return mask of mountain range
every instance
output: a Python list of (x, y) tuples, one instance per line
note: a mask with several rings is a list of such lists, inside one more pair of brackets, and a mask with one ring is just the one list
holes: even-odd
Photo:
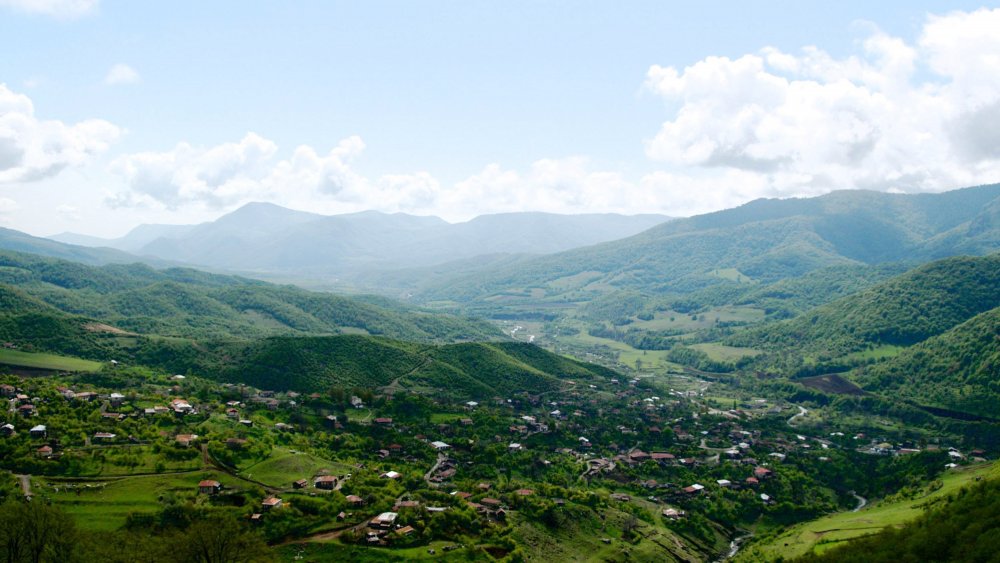
[(516, 267), (486, 267), (465, 275), (454, 276), (424, 288), (414, 297), (428, 301), (489, 302), (501, 295), (511, 304), (521, 297), (532, 302), (557, 301), (583, 302), (627, 288), (649, 294), (684, 293), (727, 281), (742, 283), (774, 282), (832, 266), (901, 262), (918, 263), (959, 254), (983, 255), (1000, 248), (1000, 185), (989, 185), (933, 194), (895, 194), (858, 190), (840, 191), (809, 199), (760, 199), (736, 208), (665, 223), (628, 238), (524, 260)]
[(436, 217), (368, 212), (329, 216), (291, 210), (267, 203), (250, 203), (212, 222), (187, 226), (165, 225), (141, 225), (120, 239), (102, 239), (66, 233), (52, 237), (56, 241), (85, 246), (104, 246), (143, 256), (236, 272), (280, 274), (294, 277), (347, 276), (367, 272), (428, 266), (490, 254), (546, 254), (626, 237), (668, 220), (663, 215), (643, 215), (629, 216), (609, 214), (562, 215), (543, 213), (512, 213), (480, 216), (466, 222), (453, 224)]

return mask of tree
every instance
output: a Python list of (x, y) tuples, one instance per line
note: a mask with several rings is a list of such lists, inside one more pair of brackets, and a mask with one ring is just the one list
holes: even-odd
[(203, 563), (237, 563), (266, 561), (271, 559), (270, 552), (262, 539), (231, 515), (223, 513), (215, 513), (195, 521), (184, 531), (183, 537), (178, 538), (177, 544), (180, 548), (177, 554), (179, 561)]
[(11, 501), (0, 507), (0, 556), (9, 563), (32, 562), (71, 562), (77, 560), (76, 545), (77, 531), (71, 518), (57, 508), (39, 502), (25, 503)]

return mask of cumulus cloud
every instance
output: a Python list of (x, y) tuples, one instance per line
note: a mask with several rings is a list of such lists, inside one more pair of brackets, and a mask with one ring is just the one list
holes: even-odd
[[(124, 178), (130, 189), (108, 199), (114, 205), (225, 208), (256, 199), (325, 212), (342, 212), (369, 209), (435, 214), (455, 220), (484, 213), (531, 210), (571, 213), (593, 211), (687, 215), (733, 206), (760, 197), (812, 196), (835, 189), (862, 188), (894, 192), (934, 191), (1000, 180), (1000, 38), (1000, 9), (928, 17), (917, 39), (907, 41), (870, 27), (852, 55), (840, 59), (813, 45), (790, 53), (769, 46), (737, 58), (708, 57), (683, 68), (652, 66), (646, 75), (645, 87), (666, 101), (669, 115), (656, 134), (644, 144), (646, 154), (658, 169), (633, 179), (617, 171), (597, 170), (586, 157), (543, 158), (518, 171), (493, 163), (464, 180), (446, 186), (426, 171), (368, 177), (357, 166), (367, 147), (361, 137), (348, 137), (326, 152), (302, 145), (280, 159), (277, 144), (251, 132), (240, 141), (198, 148), (182, 143), (169, 151), (124, 155), (110, 167)], [(0, 131), (0, 170), (13, 155)]]
[(27, 13), (37, 14), (66, 19), (79, 17), (92, 12), (97, 8), (98, 0), (0, 0), (0, 6)]
[(586, 158), (543, 159), (533, 163), (525, 173), (504, 169), (498, 164), (489, 164), (479, 173), (448, 187), (426, 171), (366, 177), (354, 167), (366, 148), (360, 136), (348, 137), (324, 154), (308, 146), (297, 146), (288, 158), (276, 159), (277, 144), (251, 132), (240, 141), (199, 149), (182, 142), (170, 151), (138, 153), (120, 157), (111, 163), (110, 170), (124, 178), (130, 190), (109, 196), (108, 203), (113, 206), (160, 206), (171, 210), (186, 207), (229, 208), (250, 201), (263, 200), (326, 212), (344, 212), (371, 209), (384, 211), (435, 214), (454, 219), (464, 219), (487, 212), (520, 211), (527, 209), (572, 213), (590, 210), (627, 211), (633, 206), (647, 212), (659, 203), (648, 197), (645, 184), (627, 182), (619, 173), (591, 170)]
[(133, 68), (125, 64), (119, 63), (110, 68), (104, 80), (105, 84), (110, 85), (132, 84), (140, 81), (140, 76)]
[(249, 132), (240, 142), (224, 143), (208, 149), (200, 149), (183, 142), (170, 151), (135, 153), (118, 158), (111, 163), (110, 169), (124, 177), (132, 192), (116, 200), (117, 204), (130, 205), (145, 201), (159, 202), (169, 208), (176, 208), (185, 203), (205, 202), (212, 206), (223, 206), (260, 194), (265, 189), (261, 182), (268, 174), (267, 164), (277, 149), (275, 143)]
[(938, 190), (1000, 179), (1000, 133), (994, 125), (1000, 117), (1000, 35), (1000, 10), (986, 10), (929, 17), (914, 45), (875, 29), (859, 46), (859, 54), (838, 60), (815, 46), (790, 54), (771, 47), (738, 58), (708, 57), (681, 70), (653, 65), (648, 71), (646, 86), (667, 101), (673, 115), (646, 144), (646, 155), (679, 171), (717, 171), (720, 179), (737, 170), (760, 187), (752, 196), (813, 195), (840, 188), (897, 189), (905, 191)]
[(27, 96), (13, 92), (5, 84), (0, 84), (0, 184), (29, 182), (51, 177), (67, 167), (83, 164), (92, 156), (105, 150), (121, 135), (121, 129), (105, 120), (91, 119), (70, 125), (58, 120), (41, 120), (35, 117), (33, 104)]

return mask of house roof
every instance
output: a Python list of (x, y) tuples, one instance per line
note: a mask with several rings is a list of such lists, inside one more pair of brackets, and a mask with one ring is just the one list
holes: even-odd
[(221, 483), (217, 481), (213, 480), (201, 480), (198, 485), (200, 487), (220, 487)]

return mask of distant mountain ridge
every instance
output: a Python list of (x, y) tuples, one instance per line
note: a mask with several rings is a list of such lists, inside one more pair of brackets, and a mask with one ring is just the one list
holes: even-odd
[(981, 255), (1000, 249), (1000, 185), (989, 185), (933, 194), (894, 194), (855, 190), (840, 191), (809, 199), (758, 200), (733, 209), (667, 222), (628, 238), (526, 260), (516, 268), (486, 268), (467, 275), (453, 277), (419, 293), (416, 298), (430, 301), (448, 299), (464, 302), (485, 301), (496, 295), (510, 295), (531, 288), (531, 300), (560, 299), (587, 300), (625, 288), (652, 294), (668, 292), (683, 293), (721, 282), (716, 272), (727, 268), (758, 282), (774, 282), (830, 266), (904, 261), (917, 263), (959, 254)]
[(628, 216), (611, 214), (560, 215), (545, 213), (511, 213), (481, 216), (463, 223), (451, 224), (439, 218), (369, 211), (350, 214), (327, 216), (291, 210), (267, 203), (250, 203), (212, 222), (188, 226), (142, 225), (122, 238), (102, 241), (69, 233), (58, 235), (53, 239), (78, 244), (100, 244), (142, 255), (231, 271), (343, 276), (382, 270), (426, 267), (451, 261), (492, 254), (546, 254), (630, 236), (670, 219), (661, 215)]

